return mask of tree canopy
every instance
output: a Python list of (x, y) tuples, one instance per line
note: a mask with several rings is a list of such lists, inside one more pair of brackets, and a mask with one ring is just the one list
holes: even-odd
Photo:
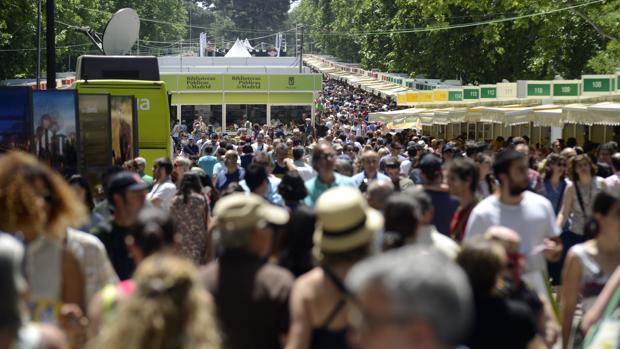
[[(551, 79), (558, 75), (564, 78), (577, 78), (584, 73), (610, 73), (620, 66), (620, 1), (561, 0), (363, 0), (352, 2), (344, 0), (302, 0), (292, 14), (292, 18), (306, 27), (308, 47), (317, 52), (333, 55), (343, 60), (362, 63), (364, 68), (406, 73), (412, 76), (423, 74), (428, 77), (446, 79), (462, 78), (466, 82), (492, 83), (507, 79), (513, 81), (519, 79)], [(464, 26), (447, 30), (441, 28)]]
[[(107, 22), (118, 9), (130, 7), (137, 11), (141, 19), (139, 50), (141, 54), (160, 54), (175, 53), (189, 45), (197, 46), (200, 32), (206, 32), (210, 41), (215, 41), (219, 47), (229, 44), (237, 38), (254, 38), (269, 35), (276, 31), (287, 29), (290, 0), (134, 0), (55, 0), (56, 12), (56, 71), (74, 71), (76, 58), (80, 55), (89, 53), (100, 54), (86, 36), (73, 30), (77, 26), (87, 26), (102, 34)], [(37, 0), (12, 0), (4, 2), (0, 9), (0, 79), (23, 78), (32, 78), (36, 77), (37, 17)], [(41, 45), (42, 77), (45, 77), (45, 24), (45, 1), (42, 3), (42, 30)], [(263, 39), (269, 42), (275, 41), (272, 37)], [(139, 49), (135, 46), (133, 54)]]

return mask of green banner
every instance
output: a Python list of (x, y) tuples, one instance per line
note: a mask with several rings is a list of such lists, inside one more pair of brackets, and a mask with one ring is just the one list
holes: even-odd
[[(269, 77), (270, 82), (269, 89), (273, 91), (283, 91), (287, 90), (292, 91), (311, 91), (315, 89), (315, 82), (314, 76), (310, 75), (273, 75)], [(319, 84), (316, 88), (320, 89), (321, 85)]]
[(497, 88), (495, 87), (481, 87), (481, 98), (486, 99), (493, 99), (497, 98)]
[(264, 90), (268, 90), (268, 78), (266, 75), (244, 74), (232, 74), (230, 75), (223, 75), (224, 84), (224, 90), (235, 91), (248, 91), (252, 90), (257, 91)]
[(463, 100), (463, 92), (461, 91), (448, 91), (448, 101), (452, 101), (454, 102)]
[(468, 89), (464, 88), (463, 91), (463, 99), (467, 100), (478, 99), (480, 98), (480, 93), (479, 89)]
[(529, 97), (546, 96), (551, 96), (551, 85), (552, 84), (549, 83), (545, 84), (528, 84), (527, 87), (527, 96)]
[(575, 83), (554, 83), (553, 92), (553, 96), (556, 97), (572, 97), (579, 96), (580, 94), (579, 84)]
[(207, 74), (198, 74), (194, 75), (178, 75), (178, 90), (192, 90), (213, 91), (222, 89), (222, 79), (221, 75)]
[(583, 78), (584, 87), (584, 92), (610, 92), (612, 86), (609, 78)]

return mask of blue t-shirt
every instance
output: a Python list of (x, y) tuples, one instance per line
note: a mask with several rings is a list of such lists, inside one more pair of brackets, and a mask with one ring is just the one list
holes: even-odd
[(244, 179), (245, 170), (243, 168), (239, 167), (236, 172), (230, 173), (224, 168), (219, 174), (216, 181), (216, 186), (217, 190), (221, 191), (227, 188), (231, 183), (235, 182), (239, 183), (240, 181)]
[(217, 162), (217, 158), (214, 156), (210, 155), (206, 155), (202, 157), (197, 161), (197, 165), (201, 168), (211, 177), (213, 176), (213, 171), (214, 167)]
[(320, 179), (318, 175), (311, 179), (305, 182), (306, 187), (308, 192), (308, 196), (304, 200), (305, 204), (313, 208), (316, 202), (316, 201), (321, 194), (330, 188), (342, 186), (347, 186), (357, 188), (354, 181), (351, 177), (344, 176), (337, 173), (334, 173), (335, 180), (331, 183), (323, 183)]
[(453, 216), (459, 205), (458, 200), (447, 192), (430, 190), (426, 189), (425, 191), (431, 198), (434, 209), (434, 215), (431, 224), (435, 225), (438, 231), (448, 237), (450, 233), (450, 224)]

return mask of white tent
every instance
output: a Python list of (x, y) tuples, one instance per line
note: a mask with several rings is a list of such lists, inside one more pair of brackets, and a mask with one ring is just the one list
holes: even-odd
[(247, 38), (243, 41), (243, 46), (249, 51), (254, 49)]
[(235, 58), (251, 57), (251, 55), (248, 51), (244, 46), (244, 43), (238, 39), (235, 43), (227, 53), (224, 57)]

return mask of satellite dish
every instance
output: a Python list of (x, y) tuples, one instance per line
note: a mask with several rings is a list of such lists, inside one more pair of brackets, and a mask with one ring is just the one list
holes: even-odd
[(130, 8), (124, 8), (115, 13), (108, 23), (104, 32), (102, 42), (103, 50), (106, 55), (123, 55), (129, 52), (138, 39), (139, 35), (140, 23), (139, 17), (136, 11)]

